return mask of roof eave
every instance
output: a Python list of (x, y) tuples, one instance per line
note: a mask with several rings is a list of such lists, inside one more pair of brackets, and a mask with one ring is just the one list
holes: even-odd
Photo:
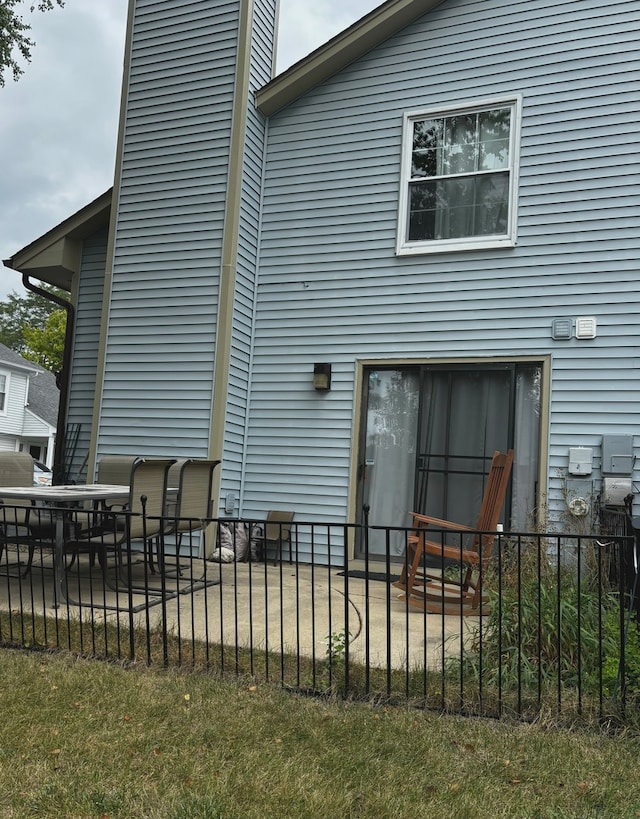
[(313, 52), (276, 77), (256, 93), (256, 102), (259, 109), (265, 116), (272, 116), (308, 91), (317, 86), (444, 1), (442, 0), (388, 0)]
[(82, 239), (109, 224), (112, 196), (112, 190), (110, 189), (100, 196), (3, 262), (4, 266), (44, 282), (67, 290), (71, 289), (73, 277), (79, 270)]
[(15, 362), (8, 361), (0, 356), (0, 366), (5, 368), (36, 375), (40, 372), (37, 368), (28, 366), (27, 364), (23, 365)]

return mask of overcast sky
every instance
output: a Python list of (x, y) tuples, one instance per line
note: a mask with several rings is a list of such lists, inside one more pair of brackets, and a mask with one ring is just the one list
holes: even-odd
[[(5, 87), (0, 89), (0, 154), (3, 163), (0, 177), (0, 300), (13, 290), (22, 296), (21, 277), (1, 264), (6, 259), (112, 186), (121, 81), (127, 0), (66, 0), (66, 7), (43, 14), (29, 14), (29, 2), (23, 2), (23, 16), (32, 26), (31, 38), (36, 42), (31, 63), (23, 66), (25, 73), (17, 83), (7, 75)], [(379, 5), (383, 0), (280, 0), (280, 23), (278, 47), (278, 73)]]

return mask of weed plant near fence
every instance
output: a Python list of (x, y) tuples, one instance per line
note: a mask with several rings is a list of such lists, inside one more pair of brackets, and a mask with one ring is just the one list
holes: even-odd
[[(483, 584), (488, 600), (481, 617), (430, 613), (403, 602), (392, 582), (403, 566), (390, 554), (366, 554), (367, 531), (355, 526), (299, 521), (291, 554), (258, 561), (219, 563), (200, 558), (199, 543), (184, 537), (177, 555), (167, 553), (161, 561), (135, 544), (122, 551), (119, 570), (110, 554), (106, 572), (92, 553), (64, 557), (64, 583), (56, 582), (52, 542), (5, 538), (0, 559), (0, 641), (5, 645), (62, 650), (122, 662), (185, 668), (227, 677), (269, 681), (293, 690), (481, 715), (535, 719), (545, 714), (561, 720), (596, 720), (637, 725), (640, 700), (640, 650), (634, 598), (627, 563), (633, 562), (634, 538), (622, 535), (603, 541), (596, 537), (544, 533), (500, 535)], [(376, 542), (396, 543), (409, 534), (408, 530), (377, 530)], [(356, 571), (348, 560), (358, 543), (366, 548)], [(207, 530), (215, 533), (217, 520)]]
[(566, 709), (600, 715), (619, 713), (628, 705), (637, 706), (640, 690), (639, 635), (635, 615), (627, 609), (630, 601), (625, 589), (613, 585), (611, 577), (602, 571), (602, 565), (610, 566), (610, 556), (602, 551), (612, 547), (595, 539), (580, 543), (576, 562), (563, 561), (561, 549), (549, 558), (543, 539), (520, 536), (514, 539), (504, 539), (487, 581), (490, 591), (490, 614), (477, 628), (473, 640), (461, 657), (450, 660), (447, 670), (451, 676), (459, 675), (468, 694), (473, 690), (485, 709), (489, 704), (500, 713), (506, 710), (532, 716), (543, 708), (552, 706), (559, 713)]

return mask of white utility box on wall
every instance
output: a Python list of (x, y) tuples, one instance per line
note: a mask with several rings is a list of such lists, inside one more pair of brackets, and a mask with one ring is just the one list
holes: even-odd
[(593, 449), (588, 447), (573, 447), (569, 449), (569, 474), (582, 476), (591, 475), (593, 467)]

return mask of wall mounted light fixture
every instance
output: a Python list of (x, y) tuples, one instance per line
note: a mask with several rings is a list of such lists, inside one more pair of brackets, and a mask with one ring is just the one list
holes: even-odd
[(329, 391), (331, 388), (331, 363), (314, 363), (313, 382), (314, 389), (321, 391)]

